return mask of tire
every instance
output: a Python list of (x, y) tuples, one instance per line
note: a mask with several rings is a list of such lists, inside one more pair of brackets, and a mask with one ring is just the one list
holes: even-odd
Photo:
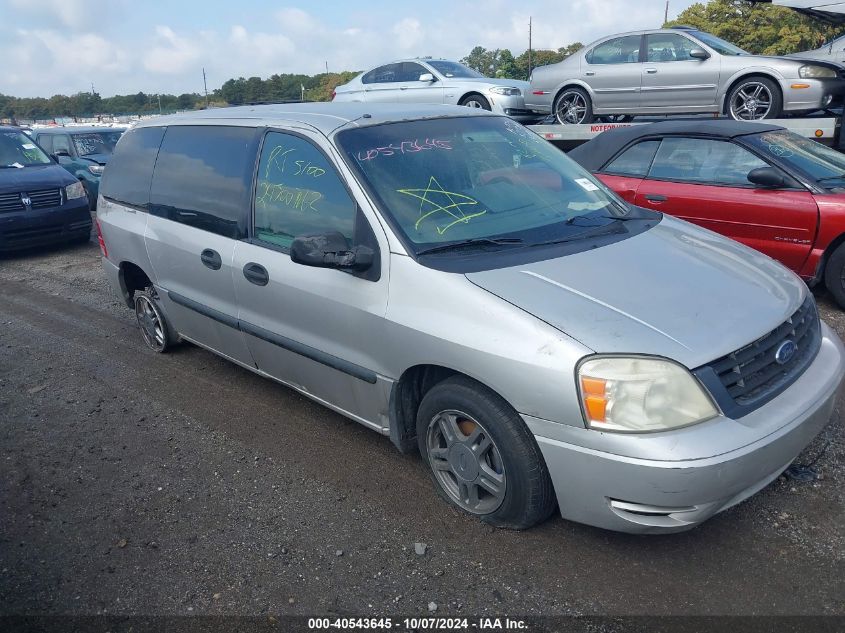
[(749, 77), (736, 84), (729, 93), (727, 100), (727, 113), (733, 120), (760, 120), (778, 118), (782, 112), (783, 101), (780, 89), (773, 80), (763, 77)]
[(555, 100), (553, 108), (553, 114), (557, 123), (564, 125), (571, 124), (585, 124), (592, 123), (594, 119), (591, 100), (587, 92), (580, 88), (568, 88), (560, 93)]
[(92, 196), (88, 186), (85, 181), (80, 181), (82, 184), (86, 194), (88, 201), (89, 211), (92, 213), (96, 211), (96, 198), (92, 198)]
[(462, 98), (459, 105), (474, 108), (483, 109), (489, 111), (491, 110), (491, 106), (488, 100), (483, 95), (471, 94)]
[(620, 115), (603, 115), (595, 118), (600, 122), (609, 123), (628, 123), (634, 120), (634, 115), (628, 115), (622, 114)]
[(833, 253), (827, 262), (824, 273), (824, 279), (825, 285), (835, 300), (841, 308), (845, 309), (845, 244), (841, 244)]
[(177, 342), (178, 338), (160, 306), (157, 294), (153, 286), (148, 286), (143, 290), (135, 293), (134, 300), (136, 319), (144, 341), (150, 349), (157, 353), (163, 353), (167, 351)]
[(455, 376), (438, 383), (424, 397), (417, 412), (417, 432), (419, 448), (438, 492), (445, 500), (462, 511), (496, 527), (519, 530), (530, 528), (549, 517), (557, 505), (550, 477), (537, 443), (520, 417), (501, 397), (477, 382), (463, 376)]

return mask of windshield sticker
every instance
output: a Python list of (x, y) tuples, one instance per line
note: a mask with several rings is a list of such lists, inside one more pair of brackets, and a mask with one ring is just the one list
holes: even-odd
[(599, 187), (598, 187), (588, 179), (584, 178), (576, 178), (575, 182), (588, 192), (599, 191)]
[(393, 143), (383, 146), (357, 152), (357, 159), (362, 162), (372, 160), (380, 156), (388, 157), (399, 154), (400, 155), (438, 149), (447, 150), (452, 150), (451, 140), (431, 139), (426, 138), (422, 143), (417, 139), (403, 141), (397, 145)]
[(575, 211), (594, 211), (603, 209), (607, 207), (608, 203), (604, 201), (600, 201), (596, 202), (572, 202), (568, 203), (568, 209)]
[(36, 148), (37, 147), (33, 144), (31, 143), (24, 143), (26, 144), (22, 144), (23, 149), (27, 150), (31, 150)]
[(486, 214), (486, 209), (473, 213), (466, 213), (465, 208), (480, 204), (477, 200), (462, 194), (445, 190), (433, 175), (429, 180), (427, 187), (422, 189), (401, 189), (397, 192), (420, 200), (419, 210), (420, 216), (415, 225), (415, 229), (418, 230), (423, 221), (433, 215), (440, 214), (442, 219), (448, 222), (444, 225), (435, 225), (438, 234), (442, 235), (452, 227), (459, 223), (467, 224), (470, 219)]
[(788, 158), (794, 155), (793, 150), (781, 141), (781, 140), (778, 136), (768, 135), (763, 135), (759, 138), (766, 146), (768, 150), (772, 155), (783, 158)]

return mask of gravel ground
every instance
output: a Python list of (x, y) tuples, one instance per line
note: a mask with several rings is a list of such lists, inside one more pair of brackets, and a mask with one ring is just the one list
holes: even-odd
[[(688, 533), (642, 538), (599, 530), (555, 518), (521, 534), (489, 528), (446, 507), (437, 497), (418, 457), (400, 455), (388, 440), (308, 400), (194, 346), (186, 345), (167, 355), (155, 355), (143, 346), (131, 312), (111, 294), (101, 273), (98, 248), (88, 245), (0, 259), (0, 614), (241, 615), (294, 614), (541, 615), (845, 615), (845, 447), (841, 406), (824, 432), (797, 461), (814, 463), (821, 478), (806, 484), (782, 478), (756, 496)], [(824, 319), (845, 337), (845, 316), (824, 293), (816, 293)], [(428, 544), (423, 556), (415, 552), (415, 542)]]

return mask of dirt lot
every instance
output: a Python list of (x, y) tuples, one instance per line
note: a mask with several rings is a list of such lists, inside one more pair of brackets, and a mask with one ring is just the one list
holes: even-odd
[[(687, 533), (662, 537), (634, 537), (577, 525), (555, 518), (526, 533), (497, 531), (455, 512), (438, 500), (418, 457), (399, 455), (388, 440), (260, 377), (187, 344), (169, 355), (155, 355), (143, 346), (131, 312), (112, 295), (101, 274), (98, 248), (88, 245), (0, 259), (0, 614), (426, 614), (473, 614), (834, 614), (845, 615), (845, 451), (842, 409), (798, 461), (815, 463), (820, 479), (806, 484), (782, 478), (750, 500)], [(817, 293), (824, 319), (845, 337), (845, 315), (822, 293)], [(415, 553), (415, 542), (428, 544), (424, 556)]]

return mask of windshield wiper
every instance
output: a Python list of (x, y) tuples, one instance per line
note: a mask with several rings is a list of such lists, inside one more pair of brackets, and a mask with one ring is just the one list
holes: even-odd
[[(564, 224), (569, 225), (574, 225), (577, 220), (584, 219), (609, 219), (622, 222), (636, 220), (644, 220), (649, 218), (626, 216), (598, 215), (600, 216), (575, 216), (565, 221)], [(595, 225), (583, 225), (586, 226), (608, 226), (613, 223), (607, 223), (609, 224)]]
[[(617, 229), (619, 225), (614, 222), (607, 224), (594, 227), (602, 230), (588, 230), (569, 236), (547, 241), (530, 244), (530, 247), (537, 247), (571, 242), (607, 234), (611, 234), (619, 232)], [(623, 218), (615, 218), (615, 220), (623, 221)], [(607, 230), (612, 227), (613, 231)]]
[(425, 249), (417, 252), (417, 256), (440, 252), (444, 252), (461, 249), (469, 246), (488, 245), (520, 245), (525, 242), (520, 238), (474, 238), (458, 242), (454, 242)]

